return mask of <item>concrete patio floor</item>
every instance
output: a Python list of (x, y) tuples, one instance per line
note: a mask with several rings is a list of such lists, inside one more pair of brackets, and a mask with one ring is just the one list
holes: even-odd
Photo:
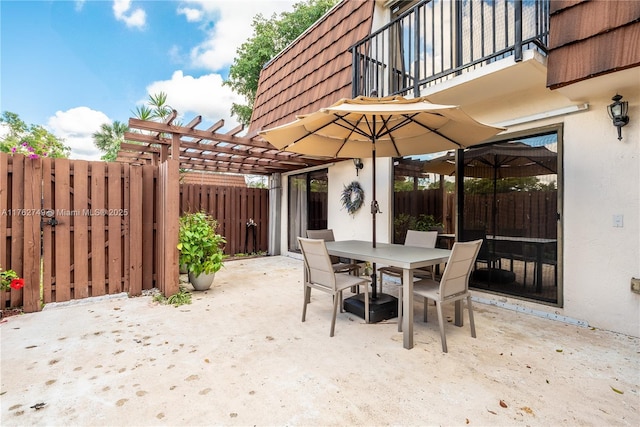
[[(128, 298), (124, 295), (46, 307), (42, 312), (9, 317), (0, 324), (1, 353), (0, 424), (4, 426), (47, 425), (63, 426), (168, 425), (309, 425), (415, 425), (640, 426), (640, 339), (606, 331), (570, 325), (482, 304), (475, 304), (477, 339), (470, 338), (469, 327), (446, 326), (449, 354), (442, 353), (434, 306), (429, 306), (432, 323), (421, 323), (421, 305), (416, 305), (414, 349), (405, 350), (395, 320), (369, 325), (350, 313), (338, 314), (335, 337), (329, 338), (331, 298), (315, 291), (304, 324), (300, 320), (302, 304), (302, 261), (284, 257), (266, 257), (226, 262), (210, 291), (194, 293), (193, 304), (179, 307), (155, 304), (150, 297)], [(44, 402), (42, 409), (32, 407)], [(451, 318), (453, 306), (446, 312)]]

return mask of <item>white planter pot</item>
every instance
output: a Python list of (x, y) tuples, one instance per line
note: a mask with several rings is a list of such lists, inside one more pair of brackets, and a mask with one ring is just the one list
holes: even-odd
[(189, 280), (193, 287), (197, 291), (203, 291), (208, 289), (212, 286), (215, 276), (215, 272), (211, 274), (205, 274), (203, 273), (196, 277), (193, 273), (188, 273)]

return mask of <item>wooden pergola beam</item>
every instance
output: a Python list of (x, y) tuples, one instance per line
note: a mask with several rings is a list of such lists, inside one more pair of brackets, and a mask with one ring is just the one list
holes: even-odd
[(142, 130), (174, 134), (180, 134), (181, 136), (187, 136), (198, 139), (198, 138), (212, 141), (223, 142), (236, 145), (243, 145), (257, 148), (274, 149), (274, 147), (266, 141), (262, 140), (244, 138), (231, 135), (204, 131), (181, 126), (168, 125), (161, 123), (130, 118), (129, 121), (129, 127)]
[(143, 132), (130, 131), (125, 133), (126, 142), (122, 143), (118, 159), (127, 162), (161, 162), (171, 157), (179, 160), (180, 168), (187, 169), (260, 175), (291, 171), (305, 167), (321, 165), (334, 160), (280, 151), (254, 133), (249, 137), (240, 137), (236, 135), (244, 129), (239, 126), (223, 134), (216, 132), (225, 125), (221, 119), (206, 130), (195, 129), (202, 121), (202, 116), (197, 116), (184, 126), (172, 124), (177, 116), (175, 109), (165, 123), (129, 118), (129, 127)]

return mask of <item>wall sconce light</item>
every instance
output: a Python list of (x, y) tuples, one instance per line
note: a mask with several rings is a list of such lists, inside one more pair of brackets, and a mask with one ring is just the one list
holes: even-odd
[(358, 177), (359, 170), (363, 169), (363, 165), (364, 167), (362, 160), (359, 158), (354, 158), (353, 161), (354, 165), (356, 169), (356, 174)]
[(613, 122), (613, 126), (617, 127), (618, 136), (618, 140), (622, 140), (621, 131), (622, 127), (629, 123), (628, 110), (628, 101), (620, 101), (623, 97), (620, 95), (616, 94), (612, 99), (614, 102), (607, 107), (609, 115)]

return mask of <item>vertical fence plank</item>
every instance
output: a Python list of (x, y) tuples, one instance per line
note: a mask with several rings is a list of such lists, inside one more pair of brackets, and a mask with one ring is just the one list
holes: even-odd
[[(24, 217), (28, 214), (38, 214), (29, 212), (24, 209), (24, 169), (25, 157), (20, 155), (14, 156), (10, 162), (7, 154), (3, 154), (6, 160), (7, 172), (5, 184), (3, 188), (6, 200), (8, 210), (2, 214), (5, 221), (3, 230), (4, 238), (2, 242), (3, 248), (6, 252), (0, 258), (0, 265), (5, 270), (14, 270), (18, 275), (22, 276), (24, 269), (24, 260), (23, 256), (24, 244)], [(4, 295), (3, 302), (8, 298), (10, 307), (19, 307), (23, 302), (23, 290), (9, 289)], [(9, 166), (11, 166), (11, 175), (9, 176)], [(5, 175), (1, 176), (4, 180)]]
[(155, 223), (156, 219), (156, 201), (156, 183), (153, 172), (157, 171), (157, 166), (146, 165), (142, 167), (142, 213), (143, 217), (142, 222), (142, 243), (144, 247), (142, 254), (142, 275), (143, 289), (150, 289), (157, 285), (154, 282), (154, 275), (156, 272), (156, 259), (155, 255), (156, 251)]
[(91, 202), (90, 206), (91, 212), (91, 286), (91, 296), (98, 296), (105, 295), (106, 291), (106, 280), (107, 274), (105, 250), (105, 217), (101, 214), (104, 210), (106, 206), (105, 193), (106, 188), (105, 183), (106, 177), (105, 173), (106, 163), (98, 162), (93, 162), (91, 170)]
[(260, 196), (259, 207), (259, 211), (257, 215), (258, 221), (258, 242), (256, 251), (268, 251), (268, 247), (269, 223), (270, 219), (269, 214), (269, 193), (267, 189), (261, 189), (257, 191)]
[(167, 213), (165, 217), (165, 229), (167, 234), (165, 240), (167, 257), (164, 267), (166, 269), (165, 278), (169, 280), (167, 287), (171, 293), (176, 293), (179, 289), (179, 268), (178, 261), (179, 255), (177, 250), (179, 229), (179, 160), (171, 160), (167, 166), (168, 171), (167, 178), (166, 205)]
[[(41, 243), (40, 222), (40, 214), (23, 215), (25, 231), (24, 237), (22, 275), (25, 281), (25, 286), (23, 289), (23, 310), (26, 312), (34, 312), (41, 310), (40, 297), (40, 273), (41, 269), (40, 260)], [(38, 159), (29, 159), (25, 161), (24, 178), (24, 209), (31, 212), (40, 212), (42, 204), (42, 160)]]
[(158, 219), (158, 259), (159, 263), (158, 276), (158, 286), (165, 296), (173, 295), (179, 290), (178, 271), (178, 252), (177, 248), (178, 240), (179, 194), (179, 164), (177, 160), (169, 159), (160, 164), (158, 178), (160, 191), (158, 195), (159, 202)]
[(107, 164), (108, 176), (108, 183), (107, 187), (108, 199), (108, 203), (104, 213), (106, 217), (108, 226), (107, 234), (108, 244), (108, 293), (111, 294), (122, 292), (122, 258), (121, 233), (122, 221), (118, 211), (123, 208), (121, 203), (122, 191), (122, 164), (113, 162)]
[(67, 159), (55, 159), (53, 163), (54, 171), (54, 197), (56, 218), (58, 222), (53, 229), (55, 254), (54, 258), (55, 266), (55, 278), (53, 282), (56, 302), (68, 301), (73, 297), (72, 290), (70, 286), (72, 265), (71, 260), (71, 225), (73, 218), (71, 214), (72, 206), (70, 182), (70, 161)]
[(143, 201), (142, 168), (138, 166), (131, 166), (129, 175), (128, 220), (129, 224), (128, 237), (128, 248), (129, 255), (128, 268), (129, 272), (128, 276), (128, 286), (124, 289), (132, 295), (140, 295), (142, 291), (142, 283), (143, 221)]
[(171, 295), (167, 290), (165, 286), (165, 270), (163, 266), (165, 262), (165, 236), (166, 234), (164, 229), (165, 221), (165, 203), (164, 195), (166, 184), (165, 180), (167, 174), (165, 170), (166, 168), (166, 160), (163, 160), (158, 166), (158, 178), (157, 182), (158, 190), (156, 202), (156, 208), (157, 222), (156, 237), (157, 245), (155, 249), (157, 262), (156, 281), (156, 285), (160, 291), (167, 297)]
[[(24, 261), (24, 241), (27, 236), (27, 232), (25, 228), (25, 217), (37, 214), (26, 209), (25, 200), (24, 187), (33, 183), (25, 180), (25, 168), (30, 162), (38, 162), (34, 159), (28, 159), (24, 156), (13, 156), (12, 191), (12, 203), (13, 207), (18, 209), (13, 212), (14, 214), (11, 219), (12, 226), (12, 230), (10, 252), (10, 267), (5, 268), (15, 270), (20, 276), (25, 272)], [(11, 290), (11, 306), (18, 306), (23, 303), (21, 291)]]
[(43, 289), (43, 302), (46, 304), (54, 301), (54, 292), (53, 288), (54, 274), (54, 255), (53, 228), (46, 223), (51, 219), (49, 214), (53, 214), (55, 219), (55, 207), (53, 201), (54, 190), (53, 163), (54, 159), (48, 158), (42, 160), (42, 184), (43, 206), (47, 213), (47, 217), (43, 219), (42, 233), (43, 247), (42, 251), (43, 281), (42, 285)]
[(87, 210), (89, 204), (88, 200), (89, 192), (89, 176), (88, 171), (89, 163), (85, 161), (75, 161), (72, 163), (73, 173), (73, 209), (74, 215), (70, 216), (68, 220), (73, 220), (73, 227), (72, 231), (73, 237), (72, 253), (73, 257), (73, 286), (75, 299), (87, 298), (89, 295), (89, 258), (86, 256), (89, 252), (88, 228), (89, 214)]
[[(4, 183), (0, 188), (0, 266), (5, 270), (13, 270), (22, 277), (25, 270), (24, 263), (24, 242), (25, 238), (24, 219), (26, 215), (38, 215), (38, 213), (25, 209), (24, 198), (24, 167), (26, 159), (23, 155), (10, 156), (4, 153), (0, 153), (0, 182)], [(0, 299), (3, 307), (18, 307), (23, 305), (24, 290), (9, 289), (7, 292), (0, 291)]]
[[(8, 253), (10, 253), (11, 237), (11, 224), (12, 210), (9, 204), (9, 194), (12, 180), (9, 171), (9, 155), (4, 153), (0, 153), (0, 181), (6, 185), (0, 185), (0, 268), (6, 269), (10, 268)], [(7, 299), (11, 297), (10, 292), (0, 291), (0, 309), (7, 308)]]
[(130, 174), (131, 164), (122, 163), (121, 195), (120, 199), (122, 209), (115, 213), (119, 215), (121, 222), (121, 236), (120, 241), (122, 254), (121, 261), (121, 287), (122, 291), (127, 292), (129, 287), (130, 263), (130, 246), (128, 241), (130, 225), (129, 209), (130, 205)]

